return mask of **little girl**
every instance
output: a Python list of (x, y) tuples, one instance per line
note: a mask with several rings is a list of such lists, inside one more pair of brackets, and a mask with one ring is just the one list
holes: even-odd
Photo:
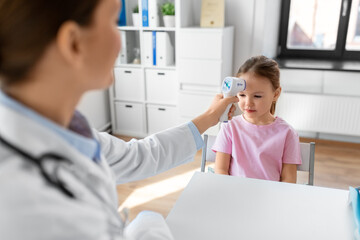
[(212, 150), (216, 152), (215, 173), (270, 180), (296, 183), (297, 171), (297, 164), (301, 164), (299, 137), (293, 128), (282, 119), (274, 116), (276, 102), (280, 95), (281, 91), (279, 76), (280, 75), (278, 66), (275, 61), (264, 56), (257, 56), (249, 59), (240, 67), (237, 76), (246, 80), (246, 89), (238, 94), (239, 102), (238, 104), (243, 114), (235, 117), (227, 123), (223, 124), (214, 144)]

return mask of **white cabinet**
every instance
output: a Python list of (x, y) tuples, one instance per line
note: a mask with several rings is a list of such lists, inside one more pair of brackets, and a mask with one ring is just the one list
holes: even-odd
[[(178, 77), (180, 86), (179, 95), (179, 109), (180, 119), (189, 120), (195, 117), (203, 112), (207, 109), (216, 93), (220, 92), (222, 80), (227, 76), (233, 76), (232, 69), (233, 45), (234, 27), (230, 27), (212, 29), (196, 28), (182, 28), (179, 33), (177, 53), (178, 71)], [(217, 126), (206, 132), (210, 134), (216, 134), (218, 130)]]
[(125, 102), (119, 102), (117, 101), (114, 103), (115, 107), (115, 129), (120, 130), (122, 134), (126, 135), (139, 137), (143, 135), (144, 132), (146, 132), (145, 113), (144, 105), (139, 103)]
[(176, 105), (177, 101), (177, 89), (178, 87), (176, 79), (175, 71), (173, 70), (145, 69), (146, 92), (146, 96), (147, 102), (155, 103), (172, 104)]
[(184, 58), (183, 59), (179, 59), (178, 63), (179, 75), (179, 80), (182, 87), (187, 84), (192, 85), (205, 85), (211, 86), (218, 87), (220, 80), (224, 74), (222, 71), (222, 61), (220, 60), (193, 59), (188, 59)]
[(177, 53), (179, 66), (179, 76), (180, 88), (187, 85), (195, 85), (212, 86), (215, 90), (220, 89), (220, 85), (224, 77), (231, 75), (233, 46), (233, 41), (234, 27), (226, 27), (224, 28), (209, 29), (199, 28), (184, 28), (179, 31), (178, 49)]
[(114, 84), (115, 99), (119, 100), (136, 101), (144, 101), (144, 85), (142, 77), (142, 69), (137, 68), (114, 67), (114, 75), (115, 79)]
[(189, 119), (193, 118), (206, 110), (210, 104), (215, 94), (211, 93), (201, 93), (193, 91), (193, 92), (187, 91), (189, 92), (183, 91), (179, 93), (179, 105), (178, 105), (181, 116)]
[[(215, 60), (222, 59), (223, 51), (222, 47), (226, 47), (222, 43), (227, 39), (223, 39), (223, 34), (222, 36), (223, 29), (186, 28), (180, 30), (181, 31), (179, 35), (179, 42), (181, 42), (178, 47), (179, 58), (192, 58), (207, 59), (211, 59)], [(212, 46), (217, 46), (212, 49), (208, 48)]]
[(152, 134), (160, 131), (174, 126), (178, 124), (178, 119), (177, 108), (175, 107), (160, 105), (156, 105), (148, 104), (147, 107), (147, 113), (148, 133)]

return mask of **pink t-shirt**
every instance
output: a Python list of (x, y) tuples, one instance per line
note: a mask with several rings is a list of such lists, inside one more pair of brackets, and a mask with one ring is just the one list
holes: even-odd
[(282, 119), (277, 116), (273, 123), (266, 125), (255, 125), (246, 121), (242, 115), (235, 117), (227, 123), (222, 124), (222, 127), (212, 148), (213, 151), (226, 153), (231, 155), (229, 174), (231, 175), (270, 180), (280, 181), (280, 177), (283, 163), (292, 164), (301, 164), (301, 157), (299, 139), (298, 135), (294, 129)]

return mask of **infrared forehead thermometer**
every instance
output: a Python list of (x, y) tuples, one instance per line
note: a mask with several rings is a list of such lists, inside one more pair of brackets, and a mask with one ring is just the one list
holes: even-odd
[[(224, 98), (235, 96), (236, 96), (238, 92), (243, 91), (246, 89), (246, 82), (245, 80), (241, 78), (231, 77), (226, 77), (223, 81), (222, 87), (222, 91)], [(228, 115), (230, 108), (232, 104), (229, 104), (226, 109), (225, 111), (220, 118), (220, 122), (227, 122), (228, 120)]]

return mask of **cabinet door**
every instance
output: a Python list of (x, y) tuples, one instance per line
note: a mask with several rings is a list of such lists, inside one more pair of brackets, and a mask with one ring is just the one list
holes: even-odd
[(218, 60), (211, 60), (189, 59), (179, 59), (178, 64), (179, 83), (194, 84), (212, 86), (220, 86), (223, 78), (221, 69), (222, 67), (222, 61)]
[(144, 86), (142, 76), (142, 70), (134, 68), (123, 68), (119, 67), (114, 69), (115, 81), (114, 85), (115, 87), (115, 97), (117, 100), (136, 101), (144, 101)]
[(194, 29), (182, 29), (179, 34), (178, 47), (179, 58), (186, 58), (209, 59), (218, 60), (222, 59), (223, 51), (222, 47), (223, 45), (223, 31), (216, 29), (203, 29), (198, 28)]
[(177, 109), (176, 107), (172, 107), (159, 105), (148, 105), (147, 108), (147, 112), (148, 130), (149, 134), (152, 134), (166, 129), (172, 127), (176, 126), (178, 123), (178, 114)]
[(207, 110), (216, 94), (208, 93), (210, 94), (202, 94), (194, 92), (195, 93), (181, 92), (179, 95), (179, 103), (178, 105), (179, 109), (179, 113), (181, 117), (188, 117), (192, 118), (197, 116)]
[(146, 132), (145, 123), (144, 104), (125, 102), (115, 102), (115, 111), (116, 129), (116, 133), (133, 136), (143, 136)]
[(169, 70), (157, 70), (147, 69), (145, 74), (146, 88), (146, 97), (148, 102), (157, 103), (176, 104), (177, 100), (177, 89), (178, 87), (176, 81), (175, 71)]

